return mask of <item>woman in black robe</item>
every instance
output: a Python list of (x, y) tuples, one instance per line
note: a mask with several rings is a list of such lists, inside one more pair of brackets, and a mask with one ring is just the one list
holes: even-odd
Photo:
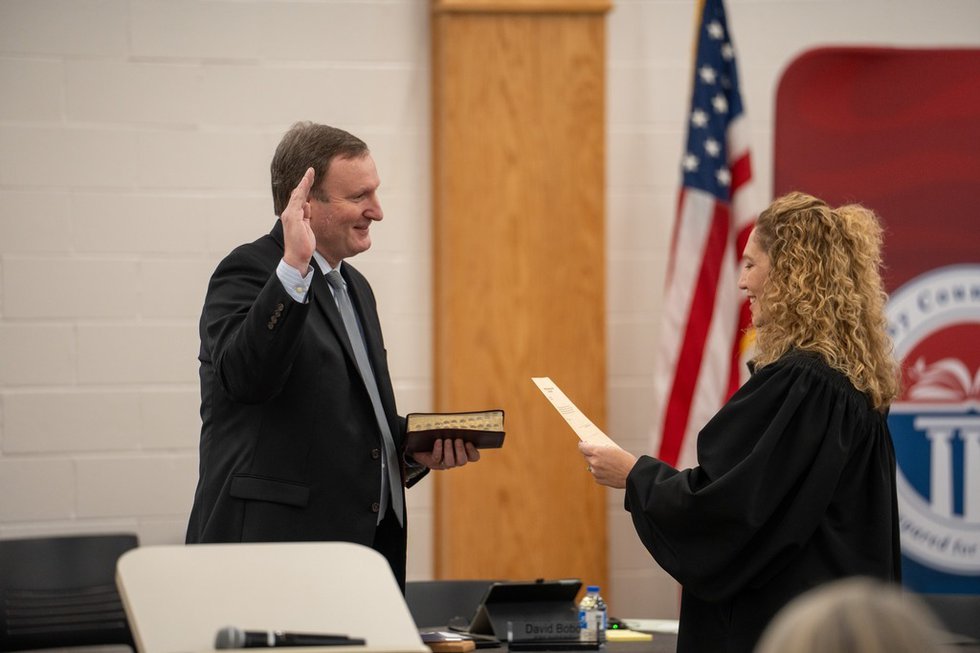
[(598, 483), (626, 490), (625, 502), (639, 537), (658, 563), (683, 586), (677, 652), (750, 652), (771, 618), (792, 598), (821, 583), (848, 576), (870, 576), (890, 582), (900, 579), (900, 557), (894, 454), (886, 416), (899, 384), (884, 315), (885, 296), (880, 279), (881, 228), (874, 214), (855, 204), (834, 209), (814, 197), (794, 192), (777, 200), (760, 215), (745, 249), (738, 287), (747, 294), (757, 335), (753, 375), (698, 434), (696, 467), (680, 470), (649, 456), (636, 457), (617, 446), (578, 445)]

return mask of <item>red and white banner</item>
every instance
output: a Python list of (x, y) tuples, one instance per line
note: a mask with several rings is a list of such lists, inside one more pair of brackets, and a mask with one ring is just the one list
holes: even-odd
[(779, 84), (776, 103), (774, 185), (777, 195), (798, 188), (836, 205), (856, 201), (879, 213), (884, 227), (885, 284), (890, 297), (886, 312), (896, 355), (903, 365), (903, 387), (888, 416), (898, 463), (898, 490), (903, 559), (903, 583), (918, 592), (980, 595), (980, 238), (980, 49), (906, 49), (854, 47), (819, 49), (802, 54), (787, 67)]

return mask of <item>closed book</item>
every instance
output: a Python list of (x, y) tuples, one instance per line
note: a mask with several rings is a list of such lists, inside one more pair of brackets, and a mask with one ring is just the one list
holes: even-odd
[(407, 453), (424, 452), (431, 451), (436, 439), (461, 439), (471, 443), (479, 449), (498, 448), (503, 447), (504, 435), (504, 411), (499, 409), (482, 411), (443, 413), (412, 413), (407, 415), (405, 449)]

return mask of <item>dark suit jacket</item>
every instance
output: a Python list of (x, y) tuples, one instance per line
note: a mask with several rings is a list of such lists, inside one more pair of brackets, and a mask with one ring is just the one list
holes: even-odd
[[(278, 221), (270, 234), (234, 250), (219, 265), (211, 278), (200, 323), (200, 366), (202, 431), (200, 445), (200, 475), (187, 532), (187, 542), (348, 541), (371, 546), (375, 537), (381, 478), (381, 435), (329, 285), (314, 261), (314, 276), (306, 304), (297, 303), (285, 291), (275, 272), (284, 252), (282, 225)], [(346, 262), (341, 266), (353, 304), (358, 311), (385, 412), (401, 458), (404, 434), (403, 421), (398, 418), (373, 291), (364, 276)], [(404, 529), (401, 546), (404, 559)]]

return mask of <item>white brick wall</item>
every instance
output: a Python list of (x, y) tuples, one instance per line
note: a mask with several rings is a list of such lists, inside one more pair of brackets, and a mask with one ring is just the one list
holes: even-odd
[(59, 454), (85, 452), (109, 453), (137, 449), (140, 442), (141, 421), (139, 393), (131, 391), (80, 390), (67, 391), (23, 391), (6, 393), (4, 397), (4, 454)]
[[(13, 322), (4, 317), (4, 323), (0, 325), (0, 380), (3, 386), (5, 395), (8, 390), (26, 386), (47, 387), (73, 383), (76, 377), (75, 335), (72, 325), (63, 323)], [(29, 496), (22, 499), (29, 501)]]
[[(280, 135), (295, 120), (310, 119), (342, 126), (366, 139), (379, 165), (386, 218), (374, 233), (374, 248), (356, 260), (375, 283), (401, 412), (431, 408), (431, 379), (428, 0), (219, 1), (191, 0), (0, 0), (0, 536), (132, 530), (146, 543), (180, 542), (196, 477), (197, 409), (197, 316), (210, 269), (233, 247), (272, 227), (267, 166)], [(637, 454), (648, 449), (650, 383), (688, 96), (695, 0), (616, 0), (608, 21), (608, 217), (609, 433)], [(728, 0), (762, 194), (771, 188), (771, 114), (777, 75), (796, 54), (811, 46), (831, 43), (980, 46), (980, 2), (966, 0)], [(619, 492), (609, 492), (610, 607), (618, 616), (675, 616), (677, 589), (638, 544)], [(409, 578), (431, 577), (431, 490), (424, 482), (409, 493), (411, 524)]]
[[(197, 322), (209, 274), (229, 249), (266, 232), (274, 225), (267, 167), (280, 136), (293, 121), (309, 119), (341, 126), (366, 139), (378, 160), (387, 217), (374, 234), (375, 249), (357, 260), (375, 282), (402, 411), (431, 409), (428, 4), (421, 0), (264, 2), (112, 0), (0, 0), (0, 537), (63, 532), (136, 531), (144, 543), (181, 542), (196, 480), (198, 435)], [(424, 484), (410, 493), (413, 512), (411, 577), (431, 577), (431, 489)]]

